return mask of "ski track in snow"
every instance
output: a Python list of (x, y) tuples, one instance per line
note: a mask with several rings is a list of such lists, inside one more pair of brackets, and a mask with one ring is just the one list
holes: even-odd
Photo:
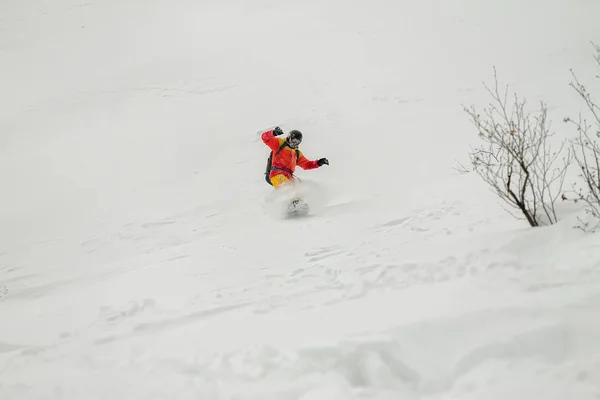
[[(309, 248), (296, 263), (283, 269), (251, 267), (242, 284), (230, 281), (212, 282), (193, 296), (181, 299), (183, 306), (172, 309), (165, 308), (171, 294), (146, 291), (146, 297), (129, 294), (120, 303), (76, 310), (70, 303), (78, 290), (101, 292), (98, 286), (117, 288), (132, 280), (145, 293), (143, 280), (166, 268), (180, 279), (210, 279), (219, 268), (190, 268), (200, 258), (183, 250), (193, 242), (181, 237), (150, 253), (154, 262), (129, 268), (113, 267), (99, 276), (87, 276), (13, 293), (3, 306), (21, 313), (33, 302), (32, 308), (50, 300), (56, 310), (72, 307), (70, 318), (81, 321), (45, 344), (20, 344), (19, 335), (2, 344), (4, 387), (17, 396), (32, 396), (48, 387), (39, 381), (34, 387), (15, 383), (32, 368), (50, 379), (57, 379), (76, 365), (110, 375), (114, 379), (136, 379), (137, 374), (150, 379), (158, 373), (166, 387), (148, 386), (147, 395), (159, 396), (177, 387), (181, 396), (211, 395), (227, 398), (392, 398), (400, 393), (408, 399), (447, 393), (449, 397), (468, 398), (483, 389), (479, 374), (490, 376), (486, 392), (514, 384), (512, 371), (533, 363), (541, 373), (522, 385), (533, 386), (559, 374), (565, 391), (548, 394), (560, 398), (574, 382), (590, 389), (581, 396), (597, 395), (593, 383), (598, 381), (598, 360), (583, 349), (595, 345), (600, 325), (593, 316), (600, 305), (600, 287), (596, 262), (577, 270), (544, 269), (518, 255), (510, 255), (511, 249), (521, 247), (520, 241), (545, 240), (524, 230), (521, 238), (507, 235), (493, 246), (476, 244), (463, 254), (457, 253), (445, 222), (468, 213), (469, 206), (453, 203), (424, 209), (412, 215), (368, 225), (358, 243)], [(191, 215), (178, 218), (130, 225), (114, 236), (84, 243), (88, 251), (114, 246), (128, 240), (148, 249), (153, 238), (184, 232)], [(78, 383), (53, 389), (70, 397), (84, 392)], [(112, 375), (113, 356), (125, 350), (119, 378)], [(477, 230), (478, 220), (465, 225), (451, 224), (455, 234)], [(568, 317), (556, 316), (556, 306), (574, 309)], [(422, 359), (423, 344), (430, 355), (445, 353), (445, 358)], [(105, 393), (99, 384), (99, 397), (126, 394), (117, 390)], [(214, 335), (222, 335), (221, 345), (207, 344)], [(414, 243), (424, 243), (436, 253), (428, 254)], [(581, 287), (580, 275), (589, 277), (589, 287)], [(392, 246), (381, 237), (390, 235), (397, 239)], [(368, 317), (360, 312), (364, 308), (378, 311)], [(137, 364), (153, 366), (150, 370), (138, 370)], [(325, 388), (318, 376), (328, 376)], [(81, 385), (95, 385), (82, 377)], [(346, 314), (350, 321), (337, 326)], [(227, 388), (216, 389), (215, 381)], [(148, 348), (162, 348), (156, 354)], [(399, 314), (400, 326), (393, 320)], [(155, 234), (143, 236), (150, 229)], [(355, 313), (363, 317), (352, 320)]]

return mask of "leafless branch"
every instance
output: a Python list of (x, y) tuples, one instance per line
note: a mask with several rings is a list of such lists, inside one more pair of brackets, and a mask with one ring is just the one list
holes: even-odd
[(462, 175), (465, 174), (467, 174), (474, 171), (472, 170), (474, 169), (466, 167), (465, 165), (460, 162), (457, 162), (457, 166), (453, 167), (453, 169), (457, 172)]

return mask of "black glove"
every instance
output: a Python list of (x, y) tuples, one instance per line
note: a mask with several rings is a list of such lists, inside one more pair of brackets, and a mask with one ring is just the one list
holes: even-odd
[(328, 165), (329, 165), (329, 160), (328, 162), (327, 158), (322, 158), (318, 160), (317, 163), (319, 167), (325, 164)]
[(279, 127), (275, 127), (273, 130), (273, 135), (276, 136), (282, 135), (284, 134), (283, 130)]

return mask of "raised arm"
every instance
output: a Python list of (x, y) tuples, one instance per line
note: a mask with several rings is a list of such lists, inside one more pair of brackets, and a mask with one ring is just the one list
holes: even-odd
[(279, 139), (274, 135), (274, 130), (270, 130), (263, 132), (261, 136), (262, 140), (271, 150), (276, 151), (278, 150), (281, 145), (281, 143)]

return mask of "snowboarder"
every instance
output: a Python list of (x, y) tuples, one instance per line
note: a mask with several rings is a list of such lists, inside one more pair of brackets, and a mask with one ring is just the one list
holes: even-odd
[(298, 148), (302, 140), (303, 136), (301, 132), (297, 130), (291, 130), (285, 139), (276, 137), (284, 134), (283, 130), (279, 127), (275, 127), (274, 129), (263, 132), (261, 136), (262, 140), (272, 151), (267, 163), (266, 178), (267, 182), (277, 189), (282, 185), (294, 181), (294, 175), (295, 167), (298, 166), (305, 170), (315, 169), (325, 165), (329, 165), (329, 161), (325, 158), (321, 158), (317, 160), (308, 160)]

